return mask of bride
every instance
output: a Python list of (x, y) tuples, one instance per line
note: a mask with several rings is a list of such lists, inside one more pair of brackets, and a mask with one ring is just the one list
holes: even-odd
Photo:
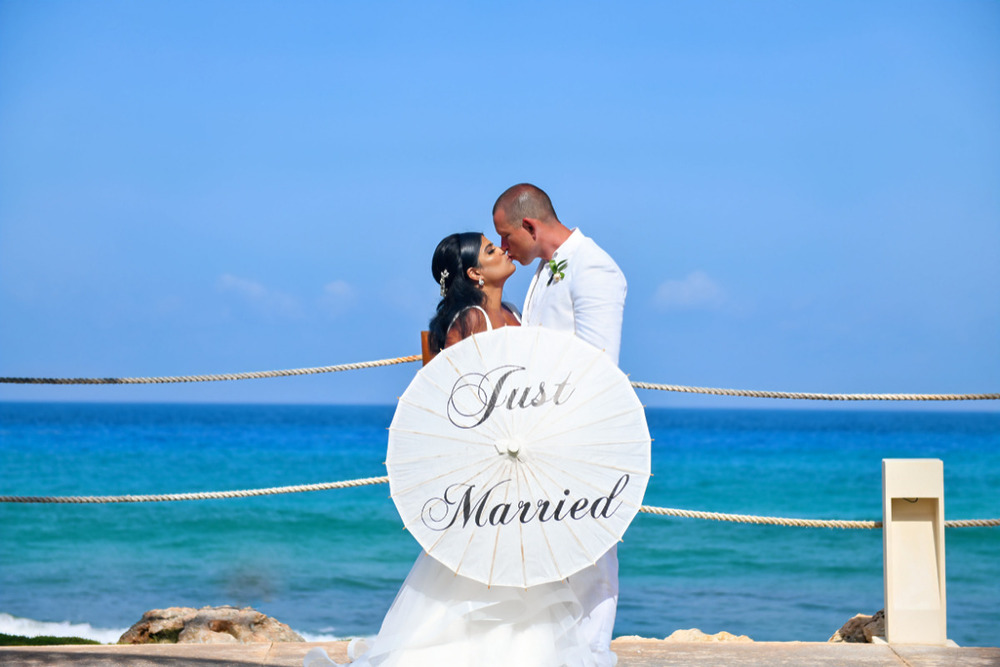
[[(617, 658), (607, 647), (592, 647), (580, 626), (585, 619), (586, 591), (566, 580), (525, 588), (486, 585), (454, 573), (425, 553), (421, 553), (385, 616), (377, 637), (352, 641), (347, 650), (353, 667), (611, 667)], [(432, 259), (432, 272), (443, 296), (430, 323), (430, 346), (435, 353), (473, 334), (521, 324), (515, 310), (502, 302), (503, 285), (515, 269), (507, 254), (479, 233), (452, 234), (439, 243)], [(303, 667), (336, 666), (320, 647), (307, 653)]]
[(520, 319), (512, 308), (502, 302), (503, 285), (516, 269), (508, 254), (479, 233), (468, 232), (448, 236), (437, 245), (432, 261), (432, 273), (440, 288), (442, 298), (429, 325), (431, 350), (435, 353), (473, 334), (505, 326), (520, 326)]

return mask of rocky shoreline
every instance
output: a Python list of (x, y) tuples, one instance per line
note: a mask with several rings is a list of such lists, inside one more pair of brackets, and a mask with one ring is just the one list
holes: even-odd
[(186, 607), (174, 607), (146, 611), (140, 620), (129, 628), (119, 640), (119, 644), (185, 643), (201, 644), (211, 643), (304, 642), (303, 638), (292, 630), (289, 626), (249, 607), (241, 608), (222, 606), (197, 609)]
[[(287, 625), (250, 607), (239, 608), (231, 606), (206, 607), (201, 608), (179, 607), (149, 610), (120, 637), (118, 644), (180, 643), (184, 644), (286, 642), (301, 642), (306, 641)], [(880, 611), (872, 615), (859, 614), (846, 622), (828, 641), (832, 643), (872, 643), (874, 637), (884, 636), (884, 613)], [(752, 638), (723, 631), (709, 635), (696, 628), (678, 630), (659, 641), (681, 643), (754, 642)], [(643, 640), (643, 637), (624, 637), (631, 640)]]
[(885, 628), (885, 619), (884, 610), (880, 610), (872, 615), (858, 614), (844, 624), (828, 641), (833, 642), (860, 643), (873, 643), (873, 638), (878, 637), (884, 638), (886, 633)]

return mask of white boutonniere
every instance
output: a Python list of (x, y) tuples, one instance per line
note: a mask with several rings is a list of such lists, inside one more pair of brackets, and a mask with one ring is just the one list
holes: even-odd
[(551, 285), (565, 278), (565, 270), (569, 260), (564, 260), (557, 262), (553, 259), (548, 261), (548, 267), (550, 272), (550, 276), (547, 285)]

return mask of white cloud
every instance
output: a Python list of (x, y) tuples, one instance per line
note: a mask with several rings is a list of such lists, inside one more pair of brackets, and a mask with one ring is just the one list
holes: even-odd
[(654, 304), (664, 310), (699, 309), (714, 309), (723, 305), (726, 299), (725, 293), (721, 286), (716, 282), (704, 271), (698, 270), (679, 280), (667, 280), (659, 286), (653, 297)]
[(354, 293), (353, 287), (345, 281), (341, 280), (336, 280), (324, 286), (323, 290), (325, 296), (337, 299), (349, 299), (353, 297)]
[(221, 291), (228, 291), (237, 293), (249, 299), (258, 299), (262, 298), (266, 295), (267, 291), (262, 285), (253, 281), (237, 277), (230, 274), (225, 274), (219, 277), (217, 285)]
[(300, 315), (299, 304), (294, 297), (277, 290), (271, 289), (257, 282), (229, 274), (224, 274), (217, 280), (217, 288), (220, 292), (232, 294), (258, 311), (267, 315), (288, 317)]
[(327, 313), (337, 315), (353, 304), (356, 294), (355, 289), (351, 284), (346, 281), (337, 279), (327, 284), (323, 288), (323, 292), (320, 298), (320, 305), (325, 309)]

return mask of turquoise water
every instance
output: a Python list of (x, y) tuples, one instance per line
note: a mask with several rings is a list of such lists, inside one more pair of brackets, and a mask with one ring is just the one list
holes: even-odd
[[(385, 485), (249, 499), (113, 505), (0, 505), (0, 633), (10, 617), (124, 630), (151, 607), (250, 604), (313, 639), (373, 633), (420, 549), (399, 522)], [(645, 502), (652, 505), (726, 512), (817, 518), (874, 519), (881, 518), (881, 458), (928, 457), (944, 460), (947, 519), (1000, 517), (1000, 414), (786, 410), (764, 411), (648, 409), (654, 468)], [(76, 495), (139, 494), (267, 487), (384, 475), (386, 433), (393, 407), (50, 404), (0, 403), (0, 495)], [(680, 628), (735, 632), (760, 640), (825, 641), (848, 617), (882, 608), (882, 532), (749, 526), (640, 514), (620, 545), (621, 597), (615, 634), (662, 637)], [(962, 645), (1000, 645), (1000, 528), (947, 530), (949, 636)]]

